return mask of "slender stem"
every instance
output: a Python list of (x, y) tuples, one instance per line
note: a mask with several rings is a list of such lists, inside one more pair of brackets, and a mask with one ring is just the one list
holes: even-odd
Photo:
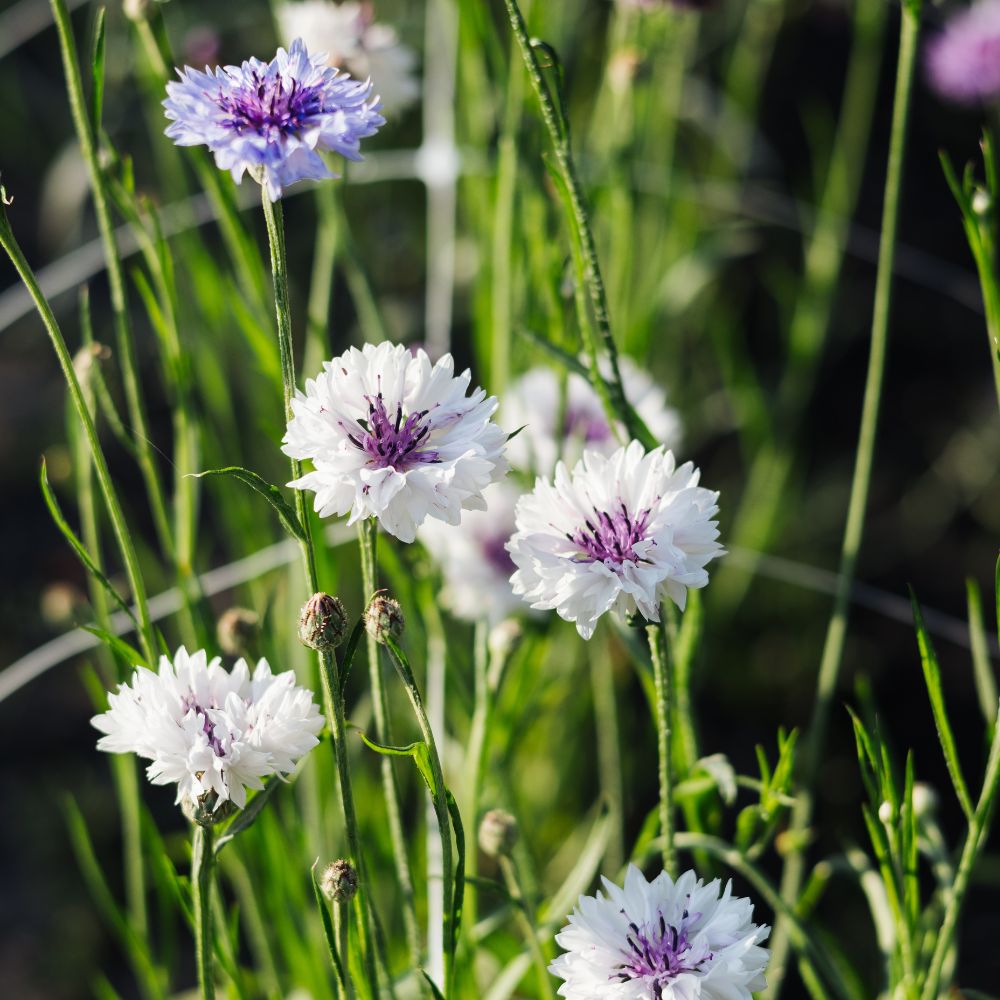
[[(655, 442), (645, 425), (628, 404), (624, 391), (619, 367), (617, 351), (611, 329), (606, 294), (585, 199), (573, 160), (568, 123), (554, 99), (520, 9), (516, 0), (505, 0), (508, 16), (535, 92), (541, 106), (542, 116), (552, 142), (560, 178), (565, 190), (573, 232), (574, 254), (579, 274), (588, 291), (594, 323), (584, 322), (591, 381), (601, 399), (612, 424), (621, 420), (629, 437), (641, 441), (647, 448), (655, 447)], [(602, 377), (599, 360), (602, 349), (609, 365), (609, 378)]]
[[(492, 717), (493, 693), (489, 687), (488, 621), (480, 620), (475, 627), (473, 657), (474, 685), (474, 705), (467, 746), (463, 802), (463, 809), (466, 816), (470, 818), (474, 829), (478, 821), (482, 782), (489, 744), (489, 734)], [(478, 852), (472, 849), (466, 859), (467, 884), (465, 905), (463, 909), (467, 928), (473, 928), (477, 922), (478, 902), (478, 889), (474, 881), (478, 871)]]
[[(348, 960), (349, 936), (348, 903), (334, 902), (333, 911), (334, 928), (338, 951), (345, 966)], [(343, 977), (338, 977), (337, 986), (339, 1000), (353, 1000), (354, 993), (352, 980), (348, 974)]]
[(674, 786), (671, 753), (671, 724), (673, 685), (671, 660), (668, 651), (665, 630), (661, 614), (661, 622), (647, 625), (647, 633), (654, 676), (658, 760), (660, 828), (663, 841), (662, 853), (663, 869), (672, 877), (676, 876), (676, 861), (673, 794)]
[(150, 508), (161, 547), (173, 562), (175, 554), (165, 499), (154, 459), (147, 419), (138, 377), (122, 267), (115, 239), (106, 180), (100, 164), (96, 137), (87, 109), (69, 13), (64, 0), (51, 0), (63, 61), (72, 116), (83, 156), (88, 170), (100, 236), (102, 241), (109, 284), (116, 339), (129, 415), (135, 440), (137, 457), (149, 498)]
[[(330, 653), (318, 653), (318, 662), (326, 716), (338, 772), (342, 812), (351, 860), (359, 874), (363, 889), (356, 897), (356, 909), (362, 932), (366, 972), (373, 997), (379, 995), (375, 949), (371, 932), (371, 893), (365, 879), (365, 867), (360, 845), (346, 745), (346, 715), (336, 658)], [(291, 404), (295, 391), (295, 372), (288, 289), (287, 263), (281, 205), (271, 201), (262, 185), (262, 203), (269, 241), (286, 419), (291, 416)], [(309, 511), (304, 492), (296, 488), (294, 495), (296, 512), (304, 532), (302, 551), (307, 583), (310, 594), (319, 592), (319, 584)], [(301, 476), (301, 464), (295, 459), (290, 459), (293, 479)]]
[(192, 838), (192, 866), (191, 879), (197, 972), (200, 995), (204, 1000), (215, 1000), (215, 983), (213, 971), (213, 938), (211, 893), (213, 878), (214, 852), (213, 847), (214, 832), (212, 827), (195, 823)]
[[(822, 756), (831, 708), (843, 657), (851, 590), (863, 532), (870, 483), (887, 346), (891, 304), (892, 277), (910, 100), (919, 37), (921, 0), (903, 0), (901, 18), (901, 32), (873, 314), (870, 352), (860, 430), (834, 603), (823, 649), (811, 724), (805, 741), (799, 790), (790, 825), (791, 843), (801, 844), (812, 821), (814, 805), (813, 785)], [(777, 999), (783, 979), (789, 946), (788, 921), (779, 916), (772, 941), (772, 958), (770, 968), (771, 995)], [(781, 898), (788, 906), (794, 906), (801, 889), (806, 860), (802, 848), (795, 848), (786, 859), (781, 885)]]
[(535, 969), (541, 996), (549, 1000), (554, 1000), (552, 977), (548, 970), (548, 962), (544, 953), (536, 927), (536, 921), (529, 903), (522, 892), (515, 862), (512, 856), (501, 856), (498, 860), (504, 880), (511, 897), (515, 904), (515, 917), (528, 946)]
[(605, 646), (598, 655), (590, 657), (591, 682), (596, 730), (599, 783), (603, 799), (607, 805), (611, 829), (604, 858), (606, 869), (617, 870), (624, 861), (624, 799), (621, 752), (613, 663), (609, 648)]
[[(419, 927), (416, 916), (413, 883), (407, 854), (406, 839), (402, 823), (398, 786), (390, 757), (380, 756), (380, 763), (384, 796), (394, 863), (403, 903), (402, 913), (411, 962), (418, 968), (422, 963)], [(392, 744), (391, 728), (387, 697), (377, 642), (369, 633), (366, 637), (372, 702), (377, 740), (385, 745)], [(362, 584), (367, 600), (377, 591), (377, 549), (378, 523), (373, 517), (359, 524), (358, 531), (361, 558)]]
[(434, 785), (432, 792), (441, 841), (441, 875), (444, 888), (445, 905), (443, 916), (443, 944), (440, 964), (444, 971), (444, 981), (443, 992), (446, 997), (450, 994), (452, 964), (455, 947), (456, 929), (453, 925), (451, 900), (454, 875), (451, 827), (444, 776), (433, 730), (423, 704), (421, 696), (408, 661), (400, 648), (391, 638), (386, 638), (386, 645), (398, 674), (403, 682), (423, 739), (427, 747), (429, 762)]

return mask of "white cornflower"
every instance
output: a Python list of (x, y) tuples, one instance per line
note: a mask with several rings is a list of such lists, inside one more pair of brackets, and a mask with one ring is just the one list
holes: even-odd
[(351, 514), (349, 523), (374, 515), (386, 531), (405, 542), (413, 542), (417, 528), (428, 516), (457, 526), (464, 510), (485, 510), (483, 489), (506, 473), (508, 466), (503, 454), (507, 435), (491, 419), (498, 402), (479, 387), (467, 396), (472, 376), (468, 370), (455, 377), (452, 355), (445, 355), (433, 366), (423, 349), (412, 355), (407, 347), (386, 342), (376, 346), (367, 343), (362, 350), (353, 348), (328, 363), (315, 380), (307, 380), (305, 393), (298, 392), (281, 450), (293, 458), (313, 461), (314, 469), (288, 486), (315, 491), (315, 510), (322, 516)]
[(513, 594), (510, 578), (516, 568), (505, 547), (515, 529), (514, 509), (521, 492), (512, 484), (505, 481), (491, 486), (485, 494), (488, 510), (465, 513), (460, 527), (453, 528), (436, 521), (425, 522), (417, 535), (441, 569), (444, 585), (440, 596), (443, 604), (458, 618), (469, 621), (487, 621), (492, 625), (525, 608), (523, 601)]
[(373, 6), (369, 3), (349, 2), (335, 3), (330, 0), (290, 0), (279, 5), (276, 10), (279, 30), (286, 44), (297, 38), (302, 38), (312, 51), (327, 53), (331, 65), (346, 70), (357, 79), (371, 79), (380, 98), (383, 111), (391, 113), (409, 106), (419, 95), (420, 87), (416, 72), (417, 57), (414, 51), (400, 41), (394, 27), (374, 21)]
[[(550, 367), (536, 367), (512, 383), (504, 395), (501, 416), (506, 426), (524, 429), (509, 442), (508, 457), (513, 466), (541, 475), (551, 475), (557, 460), (561, 459), (571, 466), (577, 462), (585, 449), (610, 454), (618, 445), (617, 433), (609, 424), (600, 398), (587, 380), (574, 372), (567, 377), (564, 396), (559, 375)], [(626, 398), (647, 425), (658, 444), (675, 449), (680, 442), (681, 426), (677, 412), (668, 406), (663, 389), (629, 358), (622, 355), (619, 364)]]
[(91, 723), (104, 734), (98, 742), (98, 749), (116, 753), (132, 752), (151, 761), (146, 773), (153, 784), (178, 784), (177, 803), (194, 803), (209, 793), (215, 793), (215, 809), (230, 799), (237, 807), (245, 806), (247, 789), (261, 789), (263, 776), (291, 773), (298, 759), (316, 745), (323, 722), (309, 690), (296, 685), (292, 670), (274, 676), (266, 659), (261, 659), (251, 675), (247, 662), (241, 658), (228, 673), (217, 657), (209, 661), (204, 649), (190, 654), (181, 646), (172, 660), (161, 656), (158, 673), (138, 666), (130, 682), (108, 696), (109, 710), (92, 718)]
[(562, 461), (556, 466), (554, 482), (539, 477), (533, 492), (522, 497), (516, 508), (516, 531), (507, 547), (518, 569), (511, 581), (515, 592), (539, 610), (555, 609), (562, 618), (574, 622), (582, 638), (589, 639), (600, 616), (610, 610), (622, 616), (638, 611), (649, 621), (659, 621), (659, 603), (669, 596), (683, 611), (688, 588), (702, 588), (708, 583), (707, 562), (723, 554), (715, 519), (718, 494), (698, 486), (700, 472), (689, 462), (676, 469), (673, 453), (660, 447), (648, 453), (635, 441), (607, 456), (588, 450), (571, 474)]
[(768, 937), (769, 927), (752, 923), (753, 905), (746, 897), (732, 897), (730, 882), (720, 894), (721, 882), (717, 879), (706, 885), (691, 870), (674, 881), (664, 872), (648, 883), (637, 867), (629, 866), (623, 888), (602, 878), (607, 897), (598, 890), (596, 896), (583, 896), (555, 941), (566, 951), (551, 963), (549, 971), (564, 981), (557, 992), (569, 1000), (751, 1000), (751, 993), (766, 989), (765, 971), (770, 954), (759, 944)]

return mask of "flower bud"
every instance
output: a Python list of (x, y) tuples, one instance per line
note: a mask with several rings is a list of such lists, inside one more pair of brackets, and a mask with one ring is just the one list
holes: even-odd
[(893, 822), (894, 816), (894, 811), (891, 803), (887, 801), (883, 801), (880, 805), (878, 811), (878, 815), (879, 819), (884, 825), (889, 826)]
[(977, 186), (973, 194), (971, 201), (971, 207), (973, 212), (978, 216), (983, 217), (989, 214), (992, 207), (992, 199), (989, 191), (982, 187)]
[(923, 782), (917, 782), (913, 784), (912, 795), (912, 804), (914, 815), (918, 820), (929, 816), (936, 810), (938, 803), (938, 796), (934, 789), (929, 785)]
[(397, 641), (402, 636), (405, 625), (405, 620), (399, 603), (381, 590), (373, 598), (367, 609), (365, 617), (366, 628), (369, 634), (379, 643), (384, 643), (387, 637)]
[(341, 859), (328, 865), (321, 876), (320, 885), (321, 890), (326, 897), (335, 903), (345, 903), (354, 898), (358, 888), (358, 876), (356, 871), (347, 860)]
[(519, 621), (513, 618), (508, 618), (503, 620), (491, 629), (487, 642), (490, 657), (495, 660), (504, 661), (508, 659), (520, 641), (523, 635), (523, 629)]
[(337, 598), (324, 593), (315, 593), (302, 609), (298, 631), (299, 639), (304, 645), (319, 651), (331, 651), (341, 644), (347, 635), (348, 627), (347, 616), (342, 602)]
[(510, 854), (519, 837), (519, 830), (516, 818), (507, 811), (500, 809), (495, 809), (487, 812), (482, 818), (478, 833), (478, 842), (483, 853), (489, 857), (497, 857), (506, 856)]
[(239, 607), (231, 607), (224, 612), (217, 622), (217, 641), (224, 654), (234, 656), (244, 656), (249, 654), (260, 633), (260, 620), (258, 614), (250, 609)]
[(208, 792), (195, 799), (186, 796), (181, 803), (182, 812), (189, 821), (203, 827), (211, 827), (228, 819), (236, 813), (237, 809), (231, 799), (227, 799), (220, 804), (215, 792)]
[(134, 22), (140, 22), (148, 19), (152, 5), (151, 0), (123, 0), (123, 12), (128, 19)]

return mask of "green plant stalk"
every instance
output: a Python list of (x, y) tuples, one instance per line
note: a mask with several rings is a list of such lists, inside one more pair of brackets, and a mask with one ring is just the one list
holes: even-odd
[[(346, 744), (346, 714), (336, 659), (332, 653), (318, 653), (318, 661), (325, 710), (339, 779), (341, 806), (349, 852), (364, 886), (364, 892), (358, 893), (356, 906), (363, 939), (366, 972), (373, 997), (378, 995), (375, 948), (371, 931), (371, 889), (365, 882), (365, 866), (360, 844)], [(296, 382), (289, 302), (287, 264), (281, 203), (270, 201), (266, 188), (261, 185), (262, 204), (268, 236), (274, 291), (277, 330), (282, 376), (285, 416), (290, 419)], [(311, 530), (310, 514), (304, 492), (296, 489), (294, 493), (296, 513), (304, 533), (301, 545), (309, 595), (319, 592), (319, 583)], [(301, 466), (297, 459), (290, 459), (292, 477), (297, 480), (301, 475)]]
[[(380, 757), (381, 774), (393, 859), (402, 899), (402, 913), (410, 957), (415, 969), (422, 965), (419, 925), (416, 918), (414, 889), (408, 858), (397, 782), (391, 759), (384, 755)], [(392, 735), (387, 696), (381, 666), (378, 644), (372, 635), (366, 634), (370, 684), (377, 741), (385, 745), (392, 745)], [(378, 524), (376, 518), (369, 518), (358, 524), (363, 590), (366, 600), (370, 600), (378, 588), (377, 577), (377, 554)]]
[(454, 871), (451, 826), (444, 775), (433, 731), (411, 668), (405, 655), (393, 639), (387, 637), (385, 644), (399, 676), (403, 683), (423, 739), (427, 747), (431, 773), (434, 781), (433, 800), (441, 841), (441, 868), (445, 902), (443, 918), (443, 953), (441, 965), (444, 970), (443, 994), (450, 997), (457, 929), (454, 925), (452, 903), (453, 899)]
[[(489, 623), (484, 619), (475, 624), (473, 652), (473, 712), (468, 736), (463, 794), (463, 809), (475, 829), (479, 819), (479, 806), (488, 750), (493, 711), (493, 693), (489, 687), (489, 656), (488, 645)], [(475, 881), (478, 871), (478, 850), (470, 850), (466, 860), (466, 896), (463, 914), (467, 930), (473, 928), (478, 920), (478, 888)]]
[(213, 880), (214, 852), (213, 847), (214, 831), (212, 827), (194, 823), (192, 838), (192, 858), (191, 885), (197, 973), (200, 995), (205, 1000), (215, 1000), (215, 984), (213, 965), (214, 942), (211, 899)]
[(605, 857), (605, 868), (618, 871), (624, 861), (624, 798), (620, 738), (614, 677), (614, 670), (609, 648), (605, 646), (599, 655), (590, 657), (591, 684), (596, 728), (599, 786), (609, 814), (610, 830)]
[[(332, 907), (336, 942), (338, 951), (346, 967), (349, 951), (349, 933), (348, 904), (340, 902), (334, 902)], [(353, 1000), (354, 995), (353, 982), (348, 974), (342, 978), (337, 976), (337, 990), (339, 1000)]]
[(502, 856), (498, 859), (502, 875), (514, 905), (515, 918), (528, 946), (538, 982), (540, 996), (546, 1000), (554, 1000), (552, 977), (548, 970), (548, 964), (536, 927), (536, 918), (520, 887), (516, 864), (512, 856)]
[(921, 996), (923, 1000), (937, 1000), (943, 971), (954, 940), (959, 918), (975, 863), (987, 840), (993, 812), (1000, 789), (1000, 712), (998, 712), (990, 754), (980, 796), (965, 840), (953, 883), (946, 893), (946, 903), (928, 973)]
[(167, 507), (153, 455), (148, 424), (136, 367), (135, 354), (123, 274), (115, 240), (106, 181), (100, 164), (96, 138), (88, 115), (70, 17), (64, 0), (50, 0), (58, 33), (72, 117), (89, 176), (108, 278), (117, 344), (127, 405), (136, 446), (136, 454), (149, 499), (151, 512), (161, 548), (171, 561), (175, 560), (174, 543), (167, 514)]
[[(904, 0), (901, 16), (901, 30), (871, 334), (871, 344), (857, 452), (842, 547), (836, 594), (823, 649), (812, 717), (802, 760), (801, 784), (789, 827), (795, 846), (785, 861), (781, 885), (781, 899), (793, 908), (800, 892), (806, 865), (802, 843), (812, 821), (814, 805), (813, 787), (824, 747), (828, 723), (843, 656), (851, 591), (863, 532), (871, 476), (890, 321), (892, 278), (911, 92), (918, 48), (921, 0)], [(772, 955), (770, 968), (771, 996), (777, 1000), (783, 980), (789, 945), (787, 919), (779, 916), (771, 943)]]
[(646, 626), (654, 677), (655, 699), (655, 721), (657, 733), (660, 829), (663, 840), (662, 855), (663, 868), (673, 879), (677, 873), (674, 821), (674, 784), (671, 746), (671, 727), (673, 691), (673, 667), (667, 641), (666, 631), (661, 612), (661, 621)]
[(338, 250), (340, 223), (336, 188), (331, 184), (321, 184), (314, 192), (317, 210), (317, 225), (314, 246), (312, 270), (307, 307), (307, 321), (303, 365), (306, 372), (318, 371), (329, 354), (329, 345), (327, 330), (334, 283), (335, 269)]
[[(559, 177), (567, 199), (572, 230), (578, 284), (587, 287), (594, 321), (583, 323), (591, 381), (613, 426), (620, 419), (629, 438), (639, 440), (649, 449), (657, 444), (645, 426), (629, 405), (624, 392), (616, 348), (611, 328), (606, 294), (584, 196), (573, 160), (568, 123), (554, 100), (526, 26), (523, 16), (516, 0), (504, 0), (508, 16), (542, 112), (542, 116), (553, 146)], [(610, 378), (601, 377), (599, 362), (602, 350), (609, 364)]]

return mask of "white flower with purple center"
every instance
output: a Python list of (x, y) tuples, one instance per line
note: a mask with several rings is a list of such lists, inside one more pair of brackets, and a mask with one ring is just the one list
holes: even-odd
[[(559, 459), (572, 466), (586, 449), (609, 454), (619, 446), (616, 430), (609, 423), (600, 398), (587, 380), (575, 372), (568, 375), (563, 392), (559, 375), (549, 367), (538, 367), (528, 371), (513, 383), (504, 395), (501, 413), (504, 423), (512, 428), (524, 427), (509, 443), (508, 456), (513, 466), (541, 475), (550, 475)], [(678, 413), (668, 406), (663, 389), (628, 357), (621, 356), (619, 363), (626, 398), (646, 424), (658, 443), (673, 448), (680, 444), (681, 428)]]
[(91, 723), (104, 734), (98, 742), (98, 749), (115, 753), (134, 753), (151, 761), (146, 774), (154, 785), (177, 783), (177, 802), (194, 804), (214, 792), (214, 809), (229, 801), (239, 808), (245, 806), (247, 789), (261, 789), (264, 776), (290, 774), (299, 759), (317, 744), (323, 720), (309, 690), (296, 685), (292, 670), (274, 676), (266, 659), (261, 659), (252, 673), (242, 657), (228, 673), (217, 657), (209, 661), (204, 649), (190, 654), (181, 646), (172, 659), (162, 656), (157, 673), (138, 666), (129, 684), (123, 684), (108, 696), (109, 710), (92, 718)]
[(178, 73), (180, 80), (167, 83), (168, 98), (162, 103), (171, 122), (165, 133), (179, 145), (206, 145), (214, 155), (218, 168), (230, 171), (238, 184), (246, 171), (266, 188), (272, 201), (278, 200), (287, 186), (305, 179), (320, 180), (336, 176), (319, 154), (329, 150), (351, 160), (360, 160), (360, 140), (375, 134), (384, 123), (377, 98), (371, 98), (371, 82), (356, 80), (328, 66), (325, 55), (310, 56), (301, 40), (294, 41), (287, 52), (282, 47), (268, 64), (252, 57), (240, 66), (206, 67), (205, 73), (188, 67)]
[(690, 870), (674, 881), (664, 871), (649, 883), (637, 867), (629, 865), (623, 888), (602, 878), (606, 895), (583, 896), (555, 940), (565, 951), (549, 965), (550, 972), (564, 981), (557, 992), (568, 1000), (751, 1000), (752, 993), (766, 988), (765, 972), (770, 953), (760, 945), (769, 935), (769, 927), (752, 923), (753, 906), (749, 898), (732, 896), (731, 882), (722, 889), (720, 879), (705, 884)]
[(470, 622), (485, 621), (493, 625), (524, 608), (524, 602), (513, 593), (510, 578), (516, 568), (505, 547), (515, 529), (514, 512), (520, 491), (509, 482), (504, 481), (489, 487), (484, 497), (488, 507), (487, 511), (471, 511), (464, 514), (458, 529), (430, 519), (421, 527), (418, 536), (440, 568), (444, 583), (441, 595), (442, 602), (456, 617)]
[(600, 617), (611, 610), (621, 617), (638, 612), (649, 621), (659, 621), (660, 603), (668, 597), (683, 610), (688, 589), (702, 588), (708, 583), (707, 563), (725, 552), (717, 540), (718, 494), (698, 486), (700, 472), (689, 462), (677, 468), (672, 452), (659, 448), (648, 453), (635, 441), (607, 456), (588, 450), (570, 473), (563, 462), (557, 464), (553, 481), (539, 477), (533, 492), (522, 497), (516, 508), (516, 531), (507, 547), (518, 570), (511, 579), (514, 591), (538, 610), (555, 610), (564, 619), (575, 623), (580, 636), (589, 640)]
[(983, 0), (956, 13), (948, 22), (944, 30), (929, 42), (926, 51), (926, 63), (929, 79), (935, 90), (943, 97), (962, 103), (1000, 100), (1000, 0)]
[(349, 524), (372, 515), (386, 531), (405, 542), (413, 542), (417, 529), (428, 517), (458, 526), (464, 510), (486, 510), (483, 491), (508, 471), (504, 451), (507, 435), (491, 419), (498, 402), (479, 387), (468, 393), (472, 377), (468, 370), (455, 377), (452, 355), (445, 355), (433, 366), (423, 349), (412, 354), (407, 347), (386, 342), (348, 351), (324, 365), (324, 372), (306, 382), (305, 392), (298, 392), (281, 450), (291, 457), (312, 462), (315, 468), (288, 486), (315, 492), (314, 508), (321, 517), (350, 514)]
[(402, 43), (392, 26), (376, 22), (372, 4), (347, 0), (341, 4), (328, 0), (291, 0), (278, 5), (275, 13), (281, 35), (288, 42), (301, 37), (312, 50), (327, 52), (330, 65), (347, 69), (357, 79), (371, 78), (377, 82), (382, 108), (387, 114), (402, 109), (419, 97), (420, 87), (416, 72), (417, 57), (414, 51)]

